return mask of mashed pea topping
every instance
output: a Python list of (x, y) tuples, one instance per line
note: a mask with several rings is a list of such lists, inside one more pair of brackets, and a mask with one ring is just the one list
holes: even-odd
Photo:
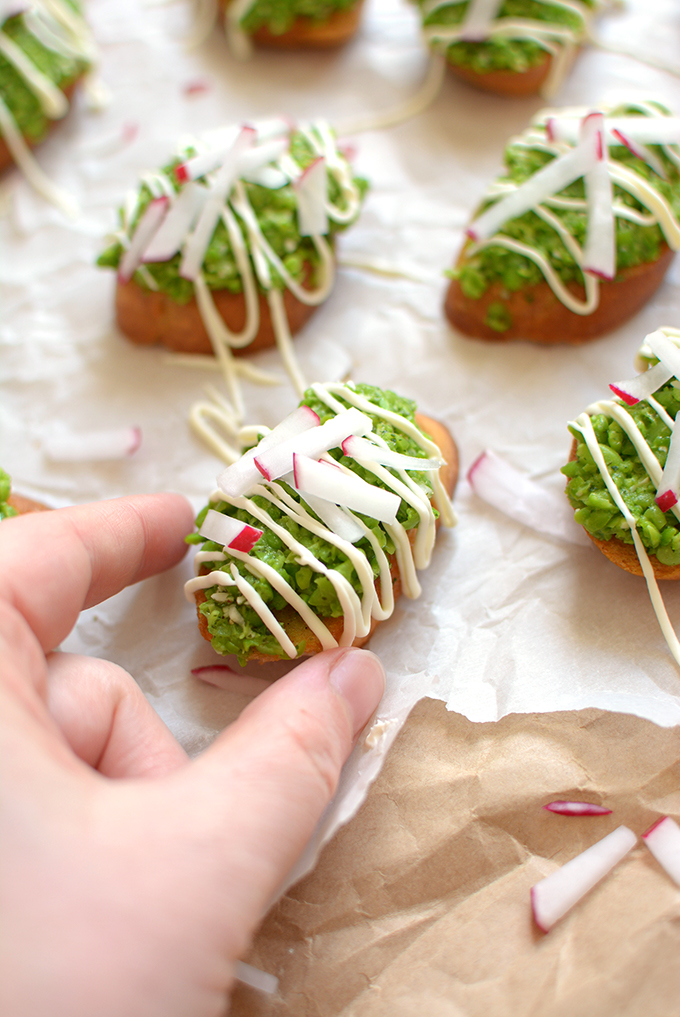
[[(246, 195), (265, 239), (282, 262), (285, 268), (296, 281), (312, 287), (316, 284), (316, 273), (320, 265), (320, 256), (311, 238), (300, 234), (297, 213), (298, 205), (292, 182), (275, 188), (243, 180)], [(202, 269), (203, 278), (211, 290), (227, 290), (232, 293), (243, 293), (243, 280), (225, 222), (220, 219), (205, 252)], [(169, 261), (148, 263), (134, 273), (134, 282), (146, 289), (154, 288), (166, 293), (179, 304), (186, 304), (194, 295), (194, 283), (180, 275), (182, 255), (179, 251)], [(290, 140), (290, 156), (303, 170), (313, 162), (318, 155), (303, 132), (293, 130)], [(188, 148), (168, 163), (161, 171), (177, 193), (182, 187), (174, 173), (175, 167), (195, 155), (195, 149)], [(117, 269), (124, 254), (124, 245), (117, 240), (101, 254), (97, 262), (99, 266)], [(131, 236), (153, 196), (148, 183), (143, 183), (139, 193), (135, 215), (126, 230)], [(333, 175), (328, 172), (328, 200), (343, 210), (346, 202)], [(331, 239), (348, 225), (329, 219), (329, 234)], [(285, 288), (284, 281), (272, 265), (271, 276), (273, 286), (280, 290)], [(362, 197), (368, 188), (367, 182), (360, 177), (353, 180)], [(235, 211), (239, 224), (245, 232), (245, 225)], [(124, 211), (120, 210), (121, 228), (124, 223)]]

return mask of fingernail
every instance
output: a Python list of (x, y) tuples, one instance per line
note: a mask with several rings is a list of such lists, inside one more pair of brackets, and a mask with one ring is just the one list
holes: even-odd
[(376, 709), (385, 690), (385, 673), (381, 662), (377, 656), (369, 651), (356, 648), (348, 648), (331, 666), (329, 681), (333, 688), (346, 701), (353, 723), (353, 735), (356, 736), (366, 724)]

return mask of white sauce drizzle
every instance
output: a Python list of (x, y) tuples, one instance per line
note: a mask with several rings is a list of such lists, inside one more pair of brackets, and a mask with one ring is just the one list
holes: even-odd
[[(95, 58), (95, 48), (87, 24), (80, 14), (62, 0), (32, 0), (23, 16), (26, 27), (42, 45), (63, 56), (91, 64)], [(49, 180), (40, 168), (7, 105), (0, 99), (0, 130), (14, 161), (21, 169), (32, 187), (47, 200), (73, 218), (79, 212), (76, 201)], [(51, 120), (61, 119), (69, 109), (68, 99), (58, 86), (39, 70), (26, 53), (0, 27), (0, 52), (13, 67), (38, 100), (46, 117)]]
[[(294, 556), (296, 561), (327, 577), (338, 596), (344, 619), (342, 635), (338, 644), (325, 625), (279, 572), (253, 556), (225, 548), (224, 552), (198, 552), (195, 558), (196, 577), (185, 585), (186, 596), (192, 601), (195, 591), (219, 585), (235, 585), (235, 578), (220, 570), (199, 574), (205, 563), (239, 559), (251, 574), (267, 579), (316, 635), (324, 649), (352, 643), (355, 637), (369, 634), (372, 619), (385, 620), (393, 613), (394, 601), (389, 561), (372, 530), (353, 513), (348, 513), (363, 530), (375, 552), (380, 581), (380, 596), (377, 591), (373, 571), (365, 552), (314, 518), (304, 502), (300, 503), (290, 496), (279, 482), (257, 483), (243, 497), (227, 497), (220, 490), (210, 496), (213, 503), (223, 500), (234, 507), (244, 509), (275, 533)], [(356, 460), (416, 509), (420, 517), (413, 546), (408, 533), (400, 523), (384, 527), (394, 543), (403, 590), (406, 596), (414, 599), (422, 592), (415, 571), (429, 564), (435, 538), (435, 517), (428, 492), (423, 490), (401, 469), (396, 476), (372, 460)], [(414, 439), (428, 457), (441, 457), (440, 449), (414, 425), (398, 414), (378, 407), (349, 384), (328, 383), (312, 385), (315, 395), (334, 413), (342, 412), (347, 408), (336, 396), (364, 411), (391, 423), (396, 429)], [(283, 526), (275, 522), (267, 511), (252, 501), (253, 496), (264, 498), (300, 526), (331, 544), (350, 560), (359, 578), (361, 595), (357, 594), (349, 581), (335, 569), (328, 568)], [(456, 521), (452, 506), (437, 471), (432, 471), (433, 500), (445, 525), (452, 526)], [(280, 638), (279, 622), (239, 585), (240, 590), (290, 658), (296, 655), (295, 647)], [(378, 444), (384, 444), (373, 432), (370, 437)], [(266, 428), (258, 428), (259, 433), (266, 433)]]
[[(459, 25), (429, 25), (423, 27), (422, 34), (426, 44), (445, 51), (448, 46), (459, 41), (482, 42), (497, 38), (528, 40), (535, 43), (551, 55), (552, 59), (548, 74), (541, 88), (541, 94), (546, 98), (556, 93), (566, 76), (581, 43), (587, 39), (594, 10), (578, 0), (537, 0), (537, 2), (572, 13), (581, 19), (581, 28), (535, 19), (515, 17), (502, 17), (497, 13), (489, 14), (489, 0), (470, 0), (465, 16)], [(430, 0), (421, 7), (423, 19), (441, 8), (452, 6), (452, 0)]]
[[(636, 551), (647, 585), (651, 602), (664, 637), (675, 660), (680, 666), (680, 643), (668, 616), (649, 555), (639, 535), (635, 517), (625, 502), (608, 468), (592, 424), (591, 415), (604, 414), (615, 420), (622, 428), (632, 443), (647, 474), (658, 492), (663, 470), (659, 462), (632, 417), (618, 401), (602, 400), (593, 404), (570, 425), (582, 435), (611, 497), (630, 529)], [(672, 432), (676, 423), (651, 395), (645, 400), (661, 417)], [(663, 326), (660, 330), (680, 348), (680, 330)], [(638, 363), (641, 356), (647, 358), (654, 356), (644, 344), (638, 354)], [(680, 521), (680, 504), (676, 503), (671, 510)]]
[[(543, 253), (537, 248), (499, 233), (485, 240), (472, 243), (465, 248), (466, 257), (472, 257), (486, 247), (501, 247), (525, 256), (536, 264), (555, 295), (570, 311), (582, 315), (589, 315), (599, 306), (600, 282), (596, 276), (583, 271), (583, 250), (561, 220), (549, 212), (545, 206), (578, 210), (588, 210), (586, 200), (553, 196), (531, 210), (551, 226), (559, 236), (582, 273), (586, 300), (581, 300), (568, 289)], [(666, 199), (643, 177), (631, 168), (609, 158), (606, 163), (611, 182), (629, 193), (648, 209), (648, 215), (626, 206), (623, 202), (614, 200), (612, 206), (614, 215), (645, 226), (659, 225), (669, 246), (674, 250), (680, 249), (680, 223)], [(567, 152), (574, 147), (566, 142), (548, 142), (545, 125), (552, 115), (584, 116), (590, 111), (584, 108), (556, 111), (545, 110), (537, 116), (535, 123), (518, 138), (511, 141), (512, 146), (541, 151), (558, 156)], [(492, 181), (486, 193), (486, 197), (502, 197), (521, 187), (511, 180)], [(666, 115), (651, 103), (631, 103), (643, 116), (662, 117)]]
[[(314, 288), (306, 288), (293, 278), (265, 238), (247, 194), (243, 179), (236, 178), (224, 199), (221, 218), (227, 230), (241, 282), (246, 309), (245, 324), (239, 333), (230, 332), (215, 305), (211, 291), (201, 273), (193, 281), (198, 308), (226, 384), (230, 402), (216, 407), (202, 402), (192, 409), (189, 422), (198, 435), (228, 463), (238, 457), (238, 451), (215, 432), (214, 424), (233, 436), (243, 418), (243, 401), (238, 376), (246, 376), (252, 381), (259, 380), (257, 372), (246, 373), (238, 368), (231, 349), (248, 347), (261, 326), (258, 285), (265, 292), (278, 348), (284, 365), (298, 397), (302, 397), (307, 384), (296, 360), (282, 294), (272, 283), (272, 268), (297, 299), (308, 306), (317, 306), (327, 298), (333, 286), (335, 275), (333, 249), (325, 236), (314, 235), (310, 238), (319, 256), (318, 283)], [(328, 218), (339, 224), (347, 224), (357, 216), (361, 202), (361, 194), (353, 179), (350, 165), (340, 152), (328, 124), (321, 120), (297, 128), (312, 148), (315, 156), (325, 157), (327, 170), (339, 188), (341, 205), (325, 202)], [(154, 197), (169, 197), (171, 208), (178, 196), (172, 182), (163, 171), (143, 174), (142, 179)], [(132, 225), (137, 214), (141, 193), (137, 192), (125, 201), (122, 229), (112, 236), (126, 249), (130, 246)], [(270, 164), (285, 182), (293, 182), (304, 171), (287, 150)], [(211, 190), (219, 183), (221, 164), (201, 178)], [(199, 155), (210, 151), (210, 144), (206, 140), (192, 143)], [(183, 251), (193, 235), (189, 227), (177, 250)]]

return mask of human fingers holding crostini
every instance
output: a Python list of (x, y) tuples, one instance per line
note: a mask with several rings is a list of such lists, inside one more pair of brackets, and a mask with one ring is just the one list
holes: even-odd
[(131, 583), (173, 566), (182, 556), (191, 522), (191, 506), (177, 495), (153, 495), (3, 520), (0, 526), (0, 744), (2, 758), (0, 868), (0, 1011), (8, 1017), (136, 1014), (197, 1017), (224, 1014), (236, 960), (242, 956), (267, 905), (304, 846), (335, 787), (341, 767), (357, 735), (378, 704), (385, 678), (375, 656), (360, 649), (336, 649), (305, 662), (255, 700), (200, 758), (191, 761), (148, 704), (130, 675), (113, 663), (54, 651), (75, 623), (79, 610), (109, 597)]

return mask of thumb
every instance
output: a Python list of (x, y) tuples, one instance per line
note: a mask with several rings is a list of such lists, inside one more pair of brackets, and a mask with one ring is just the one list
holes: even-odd
[(335, 791), (341, 769), (356, 738), (377, 707), (384, 690), (385, 674), (379, 659), (371, 652), (350, 647), (320, 653), (282, 678), (261, 694), (194, 764), (194, 779), (199, 776), (204, 795), (211, 788), (220, 814), (228, 820), (228, 839), (240, 850), (224, 863), (232, 870), (223, 875), (240, 900), (231, 899), (231, 904), (252, 929), (307, 843), (320, 816)]

